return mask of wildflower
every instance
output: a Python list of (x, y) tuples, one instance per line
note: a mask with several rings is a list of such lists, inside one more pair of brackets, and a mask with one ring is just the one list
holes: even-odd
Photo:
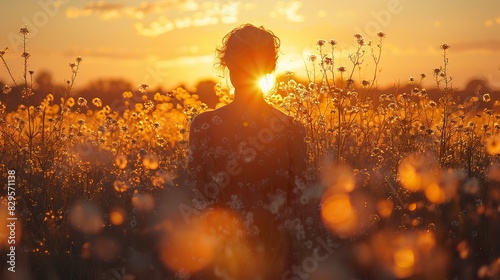
[(28, 98), (34, 95), (34, 93), (31, 88), (29, 88), (25, 87), (22, 91), (22, 97), (23, 99)]
[(361, 84), (362, 84), (363, 87), (366, 87), (370, 85), (370, 82), (367, 80), (362, 80)]
[(70, 68), (74, 69), (76, 66), (76, 64), (74, 63), (69, 63)]
[(120, 128), (122, 132), (128, 132), (129, 130), (129, 129), (128, 125), (124, 125)]
[(144, 103), (144, 108), (148, 110), (152, 109), (154, 106), (154, 102), (151, 100), (146, 100)]
[(372, 150), (372, 154), (374, 155), (378, 155), (383, 152), (382, 151), (380, 148), (376, 147)]
[(317, 57), (315, 56), (317, 55), (310, 55), (309, 58), (310, 61), (313, 62), (315, 61)]
[(124, 91), (126, 92), (123, 92), (122, 96), (124, 99), (128, 99), (132, 98), (133, 95), (132, 92), (128, 91)]
[[(357, 40), (357, 42), (360, 46), (364, 46), (366, 43), (364, 39), (362, 38), (361, 38)], [(369, 44), (371, 44), (370, 41)]]
[(473, 103), (478, 102), (479, 98), (476, 96), (474, 96), (470, 98), (469, 102)]
[(309, 90), (313, 91), (317, 90), (318, 87), (316, 83), (312, 82), (309, 84)]
[(343, 66), (339, 67), (337, 70), (340, 72), (345, 72), (346, 70), (347, 69)]
[(153, 125), (154, 129), (159, 129), (161, 126), (159, 122), (154, 122)]
[(485, 108), (484, 111), (487, 116), (489, 116), (493, 115), (495, 111), (492, 109)]
[(338, 44), (337, 43), (335, 40), (331, 39), (330, 41), (329, 39), (329, 43), (332, 47)]
[(329, 57), (324, 57), (324, 63), (327, 65), (331, 65), (333, 63), (333, 59)]
[(83, 107), (87, 105), (87, 100), (85, 98), (81, 97), (79, 97), (77, 101), (77, 105), (81, 107)]
[(76, 58), (76, 62), (79, 63), (83, 61), (81, 60), (83, 60), (81, 56), (79, 56)]
[(78, 125), (83, 126), (85, 124), (85, 120), (81, 119), (80, 119), (77, 121)]
[(450, 47), (451, 46), (445, 43), (444, 43), (439, 47), (444, 51), (445, 51), (449, 49)]
[(98, 131), (102, 133), (106, 132), (106, 127), (102, 125), (98, 127)]
[(317, 45), (321, 47), (325, 44), (325, 40), (321, 39), (320, 38), (317, 42)]
[(383, 38), (387, 35), (383, 32), (381, 31), (377, 33), (377, 35), (379, 38)]
[(412, 84), (415, 80), (415, 78), (414, 77), (410, 77), (409, 80), (409, 84)]
[(25, 35), (29, 35), (30, 33), (30, 32), (27, 26), (25, 26), (21, 28), (19, 33)]
[(92, 101), (93, 105), (99, 108), (102, 107), (102, 102), (100, 98), (93, 98)]
[(4, 54), (7, 53), (8, 49), (7, 46), (4, 50), (0, 51), (0, 57), (3, 57)]
[(144, 92), (145, 94), (148, 87), (149, 89), (149, 85), (145, 84), (141, 84), (138, 89), (139, 91), (140, 92), (144, 94)]
[(358, 40), (363, 38), (362, 37), (361, 34), (357, 33), (355, 35), (354, 33), (354, 37)]
[(26, 59), (28, 59), (31, 55), (27, 52), (23, 52), (21, 56), (22, 57)]
[(439, 68), (435, 68), (434, 67), (433, 72), (435, 76), (439, 74), (441, 71), (441, 69)]
[(4, 85), (2, 91), (4, 94), (9, 94), (11, 92), (12, 88), (10, 86), (6, 85)]
[(490, 102), (491, 100), (490, 94), (488, 93), (487, 93), (483, 95), (483, 101), (486, 102)]

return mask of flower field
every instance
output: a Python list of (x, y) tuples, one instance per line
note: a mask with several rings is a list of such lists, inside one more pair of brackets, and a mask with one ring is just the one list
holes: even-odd
[[(490, 93), (479, 90), (468, 98), (457, 97), (448, 68), (448, 54), (454, 49), (446, 44), (441, 44), (442, 58), (429, 74), (409, 78), (410, 91), (382, 92), (377, 85), (386, 34), (379, 32), (375, 42), (367, 42), (358, 33), (354, 37), (354, 47), (344, 60), (345, 65), (338, 64), (335, 40), (317, 40), (317, 53), (306, 58), (307, 78), (298, 77), (290, 72), (278, 76), (274, 90), (266, 96), (268, 102), (303, 124), (307, 135), (308, 167), (304, 182), (295, 189), (307, 216), (289, 227), (303, 245), (297, 270), (284, 275), (283, 279), (385, 279), (500, 279), (500, 100)], [(110, 104), (105, 104), (97, 95), (90, 99), (74, 95), (73, 87), (84, 59), (79, 57), (70, 64), (71, 75), (60, 98), (52, 94), (37, 96), (28, 67), (29, 55), (26, 44), (22, 56), (25, 67), (22, 82), (14, 80), (3, 88), (4, 101), (0, 106), (0, 163), (3, 184), (7, 182), (8, 170), (15, 170), (16, 263), (16, 278), (7, 273), (10, 247), (8, 227), (0, 227), (1, 279), (197, 279), (198, 271), (214, 267), (223, 271), (219, 279), (238, 279), (234, 264), (227, 260), (247, 254), (230, 242), (222, 244), (213, 233), (206, 235), (184, 225), (191, 203), (190, 193), (186, 187), (190, 123), (196, 115), (211, 109), (203, 103), (198, 95), (181, 88), (165, 92), (152, 92), (147, 84), (132, 88)], [(2, 187), (0, 217), (1, 222), (8, 220), (8, 189)], [(227, 88), (215, 87), (220, 107), (231, 102), (232, 94)], [(17, 92), (22, 98), (16, 110), (7, 110), (6, 100)], [(244, 225), (223, 225), (215, 215), (208, 226), (196, 220), (201, 226), (237, 228)], [(233, 252), (233, 257), (225, 258), (213, 253), (220, 246)], [(432, 97), (422, 85), (425, 78), (435, 80)], [(0, 54), (6, 70), (13, 77), (7, 62), (10, 54), (5, 49)], [(166, 241), (180, 231), (185, 233), (175, 246)], [(313, 248), (321, 248), (329, 257), (319, 258)], [(204, 243), (208, 236), (220, 243), (211, 247)], [(372, 74), (366, 75), (363, 68), (368, 64)], [(21, 31), (25, 39), (30, 35), (24, 27)], [(205, 262), (191, 262), (194, 257)]]

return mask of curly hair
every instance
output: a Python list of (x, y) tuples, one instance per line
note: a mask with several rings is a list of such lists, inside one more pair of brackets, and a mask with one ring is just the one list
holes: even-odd
[(278, 52), (280, 45), (280, 39), (271, 32), (263, 27), (257, 27), (251, 24), (245, 24), (234, 29), (225, 36), (222, 41), (222, 47), (216, 49), (217, 59), (214, 66), (222, 71), (226, 68), (230, 71), (241, 71), (256, 72), (260, 74), (268, 74), (275, 70), (278, 57)]

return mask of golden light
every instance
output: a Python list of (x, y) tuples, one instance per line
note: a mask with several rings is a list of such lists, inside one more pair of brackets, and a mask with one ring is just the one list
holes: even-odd
[(393, 256), (394, 262), (395, 268), (394, 266), (394, 271), (397, 276), (404, 278), (412, 275), (414, 271), (415, 261), (415, 256), (414, 251), (410, 248), (402, 248), (395, 251)]
[(212, 237), (194, 227), (179, 228), (170, 236), (163, 240), (163, 249), (160, 256), (163, 263), (168, 267), (177, 271), (184, 270), (192, 273), (200, 270), (212, 263), (216, 246), (216, 240)]
[(393, 210), (394, 204), (392, 200), (381, 200), (377, 202), (377, 210), (380, 216), (384, 218), (389, 218), (391, 215)]
[(111, 211), (109, 215), (110, 219), (110, 222), (114, 225), (122, 225), (125, 219), (125, 214), (124, 210), (120, 208), (116, 208)]
[(153, 154), (148, 154), (144, 156), (142, 162), (144, 166), (145, 167), (152, 170), (156, 170), (159, 166), (159, 159), (157, 155)]
[(71, 225), (77, 230), (83, 233), (88, 234), (93, 234), (97, 233), (103, 229), (104, 225), (100, 209), (95, 205), (89, 202), (83, 201), (84, 202), (79, 202), (72, 207), (69, 214), (69, 220)]
[(403, 159), (400, 163), (398, 167), (398, 179), (402, 186), (411, 191), (415, 192), (424, 189), (432, 183), (437, 182), (438, 168), (437, 163), (432, 155), (421, 153), (415, 153), (409, 155)]
[(259, 80), (259, 86), (263, 93), (267, 95), (268, 94), (273, 90), (275, 86), (276, 78), (274, 74), (267, 74)]
[(115, 165), (120, 169), (125, 169), (127, 166), (128, 161), (126, 156), (124, 155), (118, 155), (115, 159)]
[(353, 235), (357, 227), (356, 225), (357, 219), (355, 211), (351, 203), (350, 197), (346, 194), (336, 194), (326, 198), (322, 204), (321, 214), (323, 222), (327, 227), (330, 231), (340, 236), (346, 236)]
[(200, 215), (193, 219), (189, 225), (173, 225), (173, 230), (169, 230), (167, 235), (162, 239), (162, 248), (160, 257), (165, 266), (177, 271), (183, 270), (188, 272), (193, 273), (214, 265), (224, 270), (232, 276), (236, 276), (241, 265), (250, 265), (251, 270), (258, 270), (253, 264), (255, 255), (247, 246), (243, 236), (244, 226), (239, 216), (225, 209), (214, 209)]
[(486, 151), (491, 155), (493, 155), (500, 154), (500, 134), (497, 134), (493, 136), (488, 138), (486, 144)]
[(114, 189), (118, 192), (125, 192), (128, 188), (128, 186), (126, 182), (119, 180), (115, 180), (113, 184)]
[(440, 188), (438, 184), (432, 183), (434, 184), (429, 185), (425, 190), (425, 194), (428, 200), (434, 203), (439, 204), (445, 202), (446, 198), (446, 195), (444, 191)]
[(131, 205), (140, 210), (146, 211), (150, 211), (154, 208), (155, 204), (155, 200), (153, 196), (149, 194), (145, 193), (144, 194), (140, 194), (136, 192), (131, 199)]
[(335, 193), (340, 193), (351, 192), (355, 189), (356, 181), (353, 171), (351, 167), (345, 164), (332, 164), (326, 163), (323, 169), (324, 170), (321, 175), (322, 183), (325, 188), (326, 192)]

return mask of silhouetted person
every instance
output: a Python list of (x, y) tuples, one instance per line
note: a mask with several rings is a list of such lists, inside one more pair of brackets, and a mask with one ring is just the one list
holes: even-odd
[[(258, 261), (260, 271), (248, 271), (244, 264), (237, 279), (255, 279), (257, 274), (266, 279), (282, 279), (283, 272), (290, 269), (290, 257), (292, 248), (283, 223), (286, 215), (290, 214), (289, 205), (293, 195), (294, 182), (301, 176), (305, 169), (306, 153), (304, 129), (298, 122), (266, 103), (258, 82), (263, 76), (275, 71), (280, 41), (271, 31), (247, 24), (233, 30), (224, 37), (222, 47), (217, 50), (220, 68), (227, 68), (231, 82), (234, 87), (234, 101), (227, 105), (218, 109), (200, 114), (192, 121), (190, 131), (190, 155), (189, 172), (193, 179), (200, 207), (205, 209), (223, 207), (237, 214), (245, 224), (245, 233), (253, 251), (253, 264)], [(204, 279), (213, 279), (206, 275)]]

